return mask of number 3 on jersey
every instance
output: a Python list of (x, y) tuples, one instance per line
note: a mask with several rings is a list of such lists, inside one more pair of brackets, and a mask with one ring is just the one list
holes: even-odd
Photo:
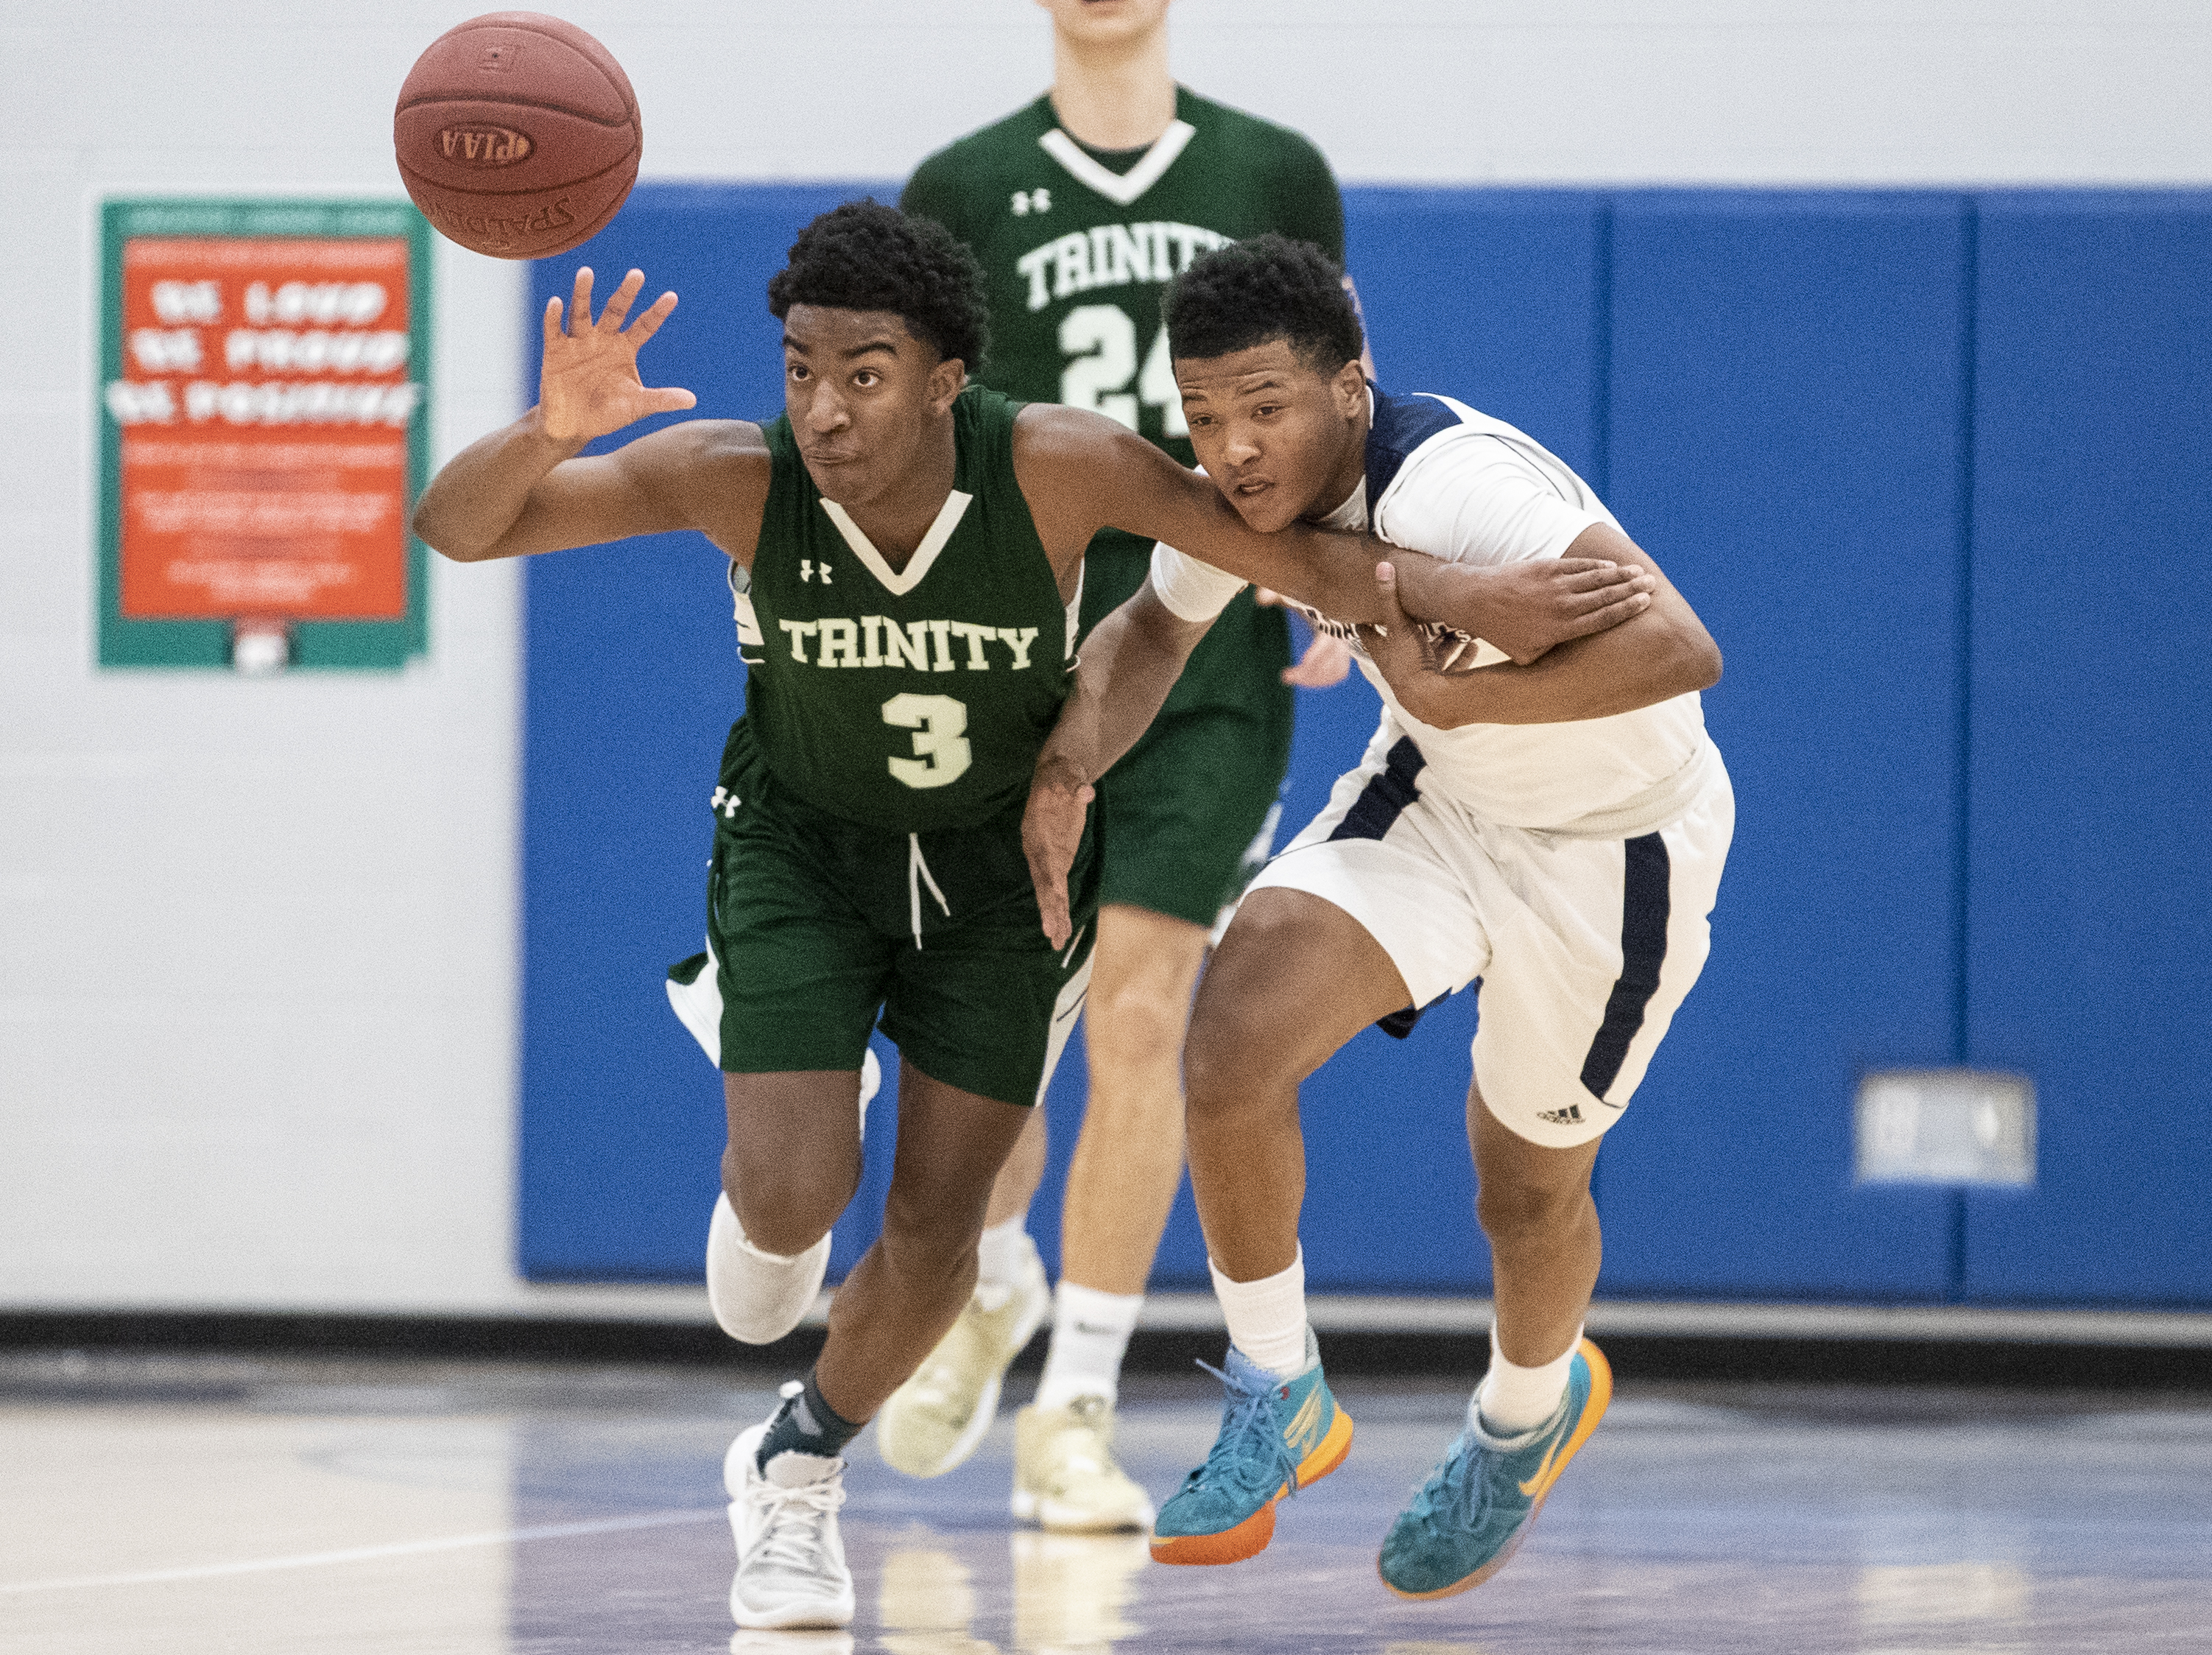
[[(1060, 400), (1066, 405), (1094, 410), (1138, 431), (1139, 401), (1161, 409), (1164, 436), (1186, 437), (1188, 429), (1173, 374), (1164, 326), (1158, 333), (1139, 375), (1137, 372), (1136, 326), (1123, 310), (1112, 303), (1078, 307), (1064, 317), (1059, 330), (1060, 348), (1070, 359), (1061, 377)], [(1138, 376), (1136, 394), (1126, 391), (1133, 374)]]
[(968, 713), (963, 703), (947, 696), (907, 692), (893, 697), (883, 703), (882, 716), (888, 725), (913, 730), (913, 758), (891, 757), (887, 761), (890, 775), (911, 788), (926, 789), (949, 785), (967, 771), (972, 764), (972, 745), (964, 737)]

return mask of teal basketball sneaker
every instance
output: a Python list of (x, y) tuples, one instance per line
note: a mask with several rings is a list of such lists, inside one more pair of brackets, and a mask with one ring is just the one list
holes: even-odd
[(1449, 1596), (1480, 1585), (1503, 1567), (1516, 1550), (1559, 1475), (1600, 1423), (1613, 1390), (1609, 1366), (1598, 1348), (1584, 1338), (1571, 1364), (1568, 1390), (1553, 1418), (1527, 1435), (1502, 1442), (1486, 1435), (1471, 1408), (1469, 1425), (1392, 1526), (1381, 1550), (1377, 1566), (1385, 1585), (1401, 1597), (1423, 1599)]
[(1156, 1518), (1150, 1546), (1154, 1561), (1172, 1564), (1226, 1564), (1248, 1559), (1265, 1549), (1273, 1536), (1276, 1501), (1322, 1478), (1343, 1462), (1352, 1439), (1352, 1421), (1334, 1400), (1317, 1360), (1317, 1343), (1308, 1331), (1309, 1368), (1287, 1382), (1251, 1362), (1233, 1347), (1227, 1353), (1226, 1371), (1206, 1368), (1223, 1380), (1226, 1393), (1220, 1429), (1204, 1465), (1190, 1472)]

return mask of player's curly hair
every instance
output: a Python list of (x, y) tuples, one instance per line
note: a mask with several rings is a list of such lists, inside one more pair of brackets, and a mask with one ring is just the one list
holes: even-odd
[(988, 343), (988, 300), (983, 271), (969, 250), (936, 222), (866, 198), (844, 204), (813, 219), (789, 249), (787, 266), (772, 277), (767, 289), (770, 313), (781, 321), (794, 304), (896, 313), (914, 337), (936, 348), (942, 359), (958, 359), (971, 375), (981, 369)]
[(1160, 302), (1173, 358), (1209, 359), (1285, 338), (1307, 366), (1326, 375), (1362, 356), (1364, 332), (1340, 266), (1318, 247), (1270, 232), (1224, 246), (1196, 259), (1168, 286)]

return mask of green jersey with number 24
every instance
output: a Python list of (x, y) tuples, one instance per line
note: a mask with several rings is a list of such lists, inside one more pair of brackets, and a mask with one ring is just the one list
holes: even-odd
[(939, 221), (976, 253), (990, 282), (993, 339), (981, 380), (1013, 398), (1092, 408), (1139, 431), (1188, 465), (1194, 463), (1158, 311), (1164, 285), (1206, 251), (1269, 230), (1316, 244), (1340, 262), (1343, 253), (1342, 209), (1334, 181), (1321, 154), (1301, 135), (1177, 88), (1176, 119), (1160, 139), (1142, 152), (1107, 155), (1085, 149), (1060, 129), (1048, 97), (934, 154), (918, 167), (901, 198), (903, 210)]

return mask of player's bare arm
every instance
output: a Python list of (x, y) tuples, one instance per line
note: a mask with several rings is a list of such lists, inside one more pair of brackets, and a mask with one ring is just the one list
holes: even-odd
[(1137, 742), (1163, 705), (1192, 652), (1212, 623), (1185, 621), (1165, 605), (1149, 582), (1101, 621), (1085, 642), (1073, 689), (1037, 760), (1023, 825), (1024, 845), (1047, 935), (1055, 947), (1065, 947), (1073, 931), (1067, 881), (1081, 840), (1086, 808), (1094, 797), (1094, 783)]
[[(1579, 721), (1633, 711), (1717, 683), (1723, 668), (1720, 651), (1692, 610), (1650, 557), (1609, 523), (1596, 523), (1583, 531), (1569, 548), (1570, 555), (1638, 562), (1656, 582), (1649, 608), (1624, 624), (1554, 649), (1532, 664), (1501, 663), (1470, 671), (1440, 671), (1437, 647), (1410, 621), (1366, 634), (1369, 653), (1408, 714), (1435, 728), (1452, 728), (1473, 723), (1528, 724)], [(1388, 562), (1377, 569), (1378, 590), (1387, 607), (1395, 602), (1397, 577)]]
[(579, 270), (566, 326), (562, 301), (556, 297), (546, 307), (540, 403), (515, 423), (475, 442), (441, 469), (417, 503), (412, 525), (419, 538), (455, 561), (476, 562), (569, 548), (676, 529), (702, 530), (739, 562), (750, 562), (771, 473), (768, 452), (757, 427), (740, 421), (690, 421), (653, 433), (607, 455), (583, 457), (585, 445), (648, 415), (690, 408), (696, 399), (685, 389), (644, 386), (637, 369), (638, 352), (676, 306), (676, 294), (666, 293), (633, 320), (629, 314), (645, 278), (629, 271), (595, 323), (591, 317), (592, 271)]
[(1569, 568), (1534, 572), (1448, 565), (1421, 553), (1391, 549), (1375, 538), (1295, 522), (1271, 533), (1252, 529), (1210, 480), (1184, 468), (1116, 422), (1087, 411), (1033, 404), (1023, 410), (1016, 427), (1015, 467), (1042, 536), (1057, 563), (1107, 526), (1165, 542), (1221, 569), (1297, 599), (1336, 619), (1374, 624), (1385, 619), (1373, 578), (1374, 565), (1387, 555), (1397, 564), (1399, 598), (1409, 612), (1486, 638), (1516, 659), (1626, 619), (1649, 602), (1638, 570), (1583, 558)]

